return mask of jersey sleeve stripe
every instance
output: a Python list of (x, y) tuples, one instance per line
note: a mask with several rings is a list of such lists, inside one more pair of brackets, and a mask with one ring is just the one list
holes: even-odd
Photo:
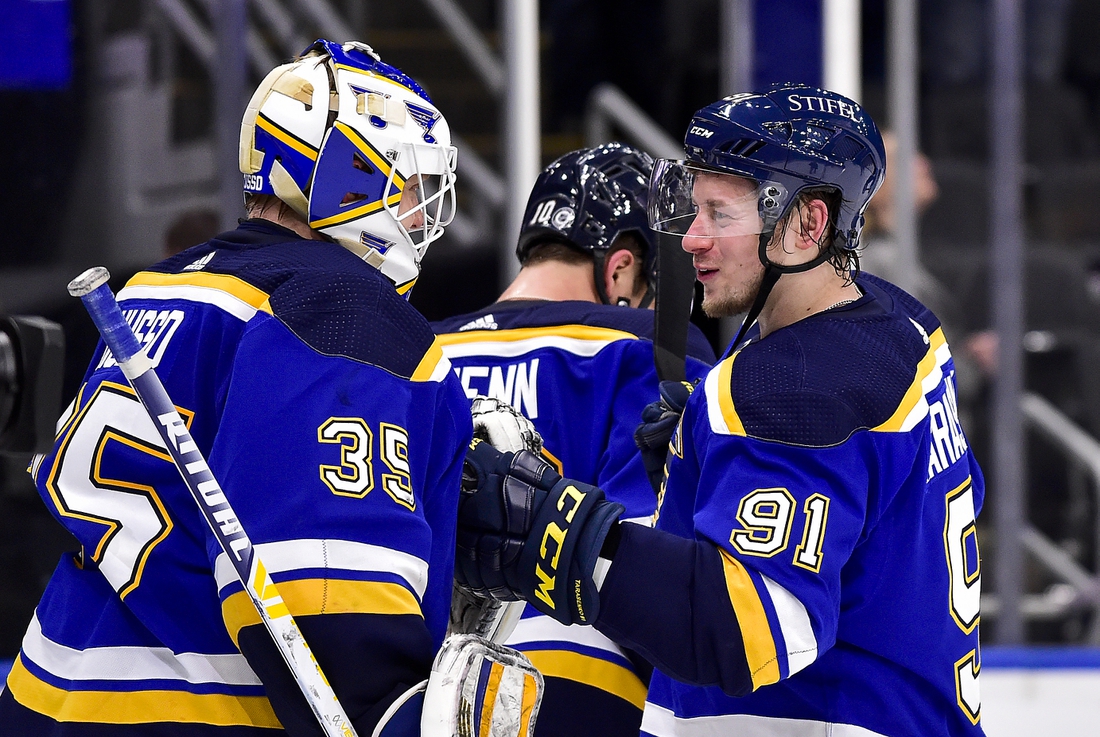
[(563, 350), (574, 355), (585, 357), (594, 356), (610, 344), (622, 340), (636, 340), (637, 336), (625, 331), (580, 325), (557, 326), (501, 330), (474, 330), (442, 335), (438, 338), (446, 356), (452, 359), (470, 356), (491, 355), (502, 358), (512, 358), (540, 349), (550, 348)]
[(250, 320), (257, 311), (272, 313), (267, 293), (234, 276), (200, 272), (191, 272), (176, 274), (166, 274), (150, 272), (138, 272), (117, 295), (119, 301), (131, 299), (171, 300), (175, 299), (210, 304), (244, 321)]
[(732, 368), (736, 353), (720, 363), (708, 372), (704, 384), (709, 421), (712, 431), (718, 434), (746, 436), (746, 432), (734, 406), (731, 389)]
[(124, 673), (126, 681), (152, 680), (180, 682), (182, 689), (188, 684), (219, 684), (229, 686), (261, 686), (261, 681), (252, 670), (244, 656), (238, 653), (223, 654), (175, 653), (164, 647), (117, 646), (92, 647), (80, 650), (59, 644), (45, 636), (36, 614), (32, 619), (22, 644), (22, 652), (25, 658), (56, 678), (67, 681), (116, 680)]
[(612, 694), (641, 709), (644, 705), (647, 688), (634, 672), (620, 665), (598, 658), (567, 650), (532, 650), (523, 652), (535, 667), (545, 676), (567, 679), (591, 686)]
[(888, 420), (873, 429), (880, 432), (908, 432), (928, 413), (928, 404), (925, 395), (939, 384), (942, 378), (942, 368), (951, 357), (942, 329), (938, 329), (929, 336), (930, 345), (925, 355), (918, 364), (913, 381), (894, 413)]
[(411, 380), (417, 382), (442, 382), (451, 370), (450, 361), (444, 356), (440, 341), (436, 338), (411, 376)]
[[(374, 581), (349, 581), (334, 579), (303, 579), (280, 582), (278, 589), (291, 614), (296, 617), (326, 614), (345, 614), (422, 615), (419, 603), (409, 590), (397, 583)], [(228, 596), (222, 603), (222, 615), (229, 633), (235, 644), (241, 628), (261, 624), (260, 616), (245, 591), (239, 591)]]
[(171, 690), (111, 691), (94, 690), (68, 691), (41, 680), (27, 669), (20, 657), (16, 661), (6, 683), (13, 696), (23, 706), (60, 722), (78, 722), (113, 725), (164, 722), (188, 723), (221, 726), (240, 726), (282, 729), (266, 697), (217, 694), (200, 694)]
[(729, 597), (740, 628), (745, 648), (748, 667), (751, 674), (754, 691), (762, 686), (777, 682), (780, 678), (780, 671), (775, 643), (763, 603), (749, 574), (739, 561), (724, 550), (720, 550)]
[[(397, 576), (407, 582), (407, 586), (419, 600), (423, 598), (428, 579), (428, 563), (413, 555), (381, 546), (350, 541), (329, 539), (299, 539), (259, 544), (255, 546), (256, 555), (263, 561), (268, 573), (274, 577), (281, 573), (297, 570), (320, 569), (371, 572)], [(219, 591), (238, 580), (236, 572), (225, 553), (220, 553), (215, 563), (215, 577)]]
[(592, 627), (572, 627), (564, 625), (545, 615), (538, 614), (534, 616), (522, 618), (506, 641), (507, 646), (522, 650), (524, 643), (547, 642), (570, 643), (605, 652), (612, 657), (621, 658), (627, 662), (622, 650), (610, 639)]
[(818, 647), (815, 635), (805, 606), (785, 588), (766, 576), (761, 575), (779, 622), (786, 648), (788, 675), (793, 675), (812, 663), (816, 659)]

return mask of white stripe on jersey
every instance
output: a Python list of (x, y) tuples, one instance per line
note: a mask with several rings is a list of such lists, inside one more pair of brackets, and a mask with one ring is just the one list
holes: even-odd
[(548, 348), (559, 349), (577, 356), (593, 357), (610, 344), (627, 338), (605, 339), (584, 339), (550, 335), (545, 335), (517, 340), (468, 342), (458, 343), (442, 346), (443, 353), (450, 359), (474, 356), (490, 356), (494, 358), (512, 358), (526, 354), (536, 350)]
[(201, 286), (180, 284), (182, 285), (134, 285), (123, 288), (116, 297), (119, 302), (130, 299), (171, 300), (175, 299), (210, 304), (245, 322), (251, 319), (258, 310), (242, 300), (220, 289)]
[[(341, 540), (323, 539), (300, 539), (255, 545), (255, 553), (263, 562), (269, 575), (294, 570), (317, 568), (393, 574), (402, 577), (419, 600), (423, 598), (428, 578), (428, 563), (413, 555), (376, 545)], [(215, 569), (215, 577), (219, 590), (239, 579), (225, 552), (218, 554)]]
[(789, 675), (793, 675), (813, 662), (817, 655), (817, 643), (806, 608), (798, 599), (782, 586), (766, 576), (760, 574), (775, 609), (786, 646)]
[(545, 615), (540, 614), (536, 616), (521, 619), (513, 632), (505, 641), (507, 646), (522, 650), (525, 643), (552, 641), (582, 645), (610, 653), (625, 658), (622, 650), (611, 640), (590, 626), (573, 625), (567, 626)]
[(927, 395), (937, 388), (943, 380), (943, 366), (952, 358), (949, 347), (946, 342), (939, 346), (935, 352), (935, 365), (921, 381), (921, 395), (918, 401), (902, 422), (901, 432), (909, 432), (928, 415), (929, 407)]
[(80, 650), (64, 646), (45, 637), (35, 614), (22, 643), (22, 653), (26, 659), (58, 678), (70, 680), (99, 680), (114, 681), (169, 680), (197, 684), (210, 683), (243, 686), (262, 685), (242, 654), (205, 655), (196, 653), (175, 653), (164, 647), (119, 646), (97, 647)]
[(885, 736), (859, 726), (844, 724), (740, 714), (679, 718), (669, 709), (647, 702), (645, 706), (641, 728), (642, 732), (660, 737), (727, 737), (732, 734), (741, 737), (834, 737), (881, 737)]
[(718, 362), (707, 374), (704, 380), (704, 390), (709, 421), (712, 432), (729, 436), (732, 432), (723, 416), (719, 399), (719, 393), (721, 389), (718, 384), (718, 378), (721, 371), (722, 362)]

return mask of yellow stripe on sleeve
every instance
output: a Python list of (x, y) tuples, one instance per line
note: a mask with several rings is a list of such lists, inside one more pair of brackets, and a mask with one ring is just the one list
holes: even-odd
[(722, 416), (731, 434), (745, 436), (746, 432), (733, 403), (731, 382), (732, 378), (732, 366), (737, 354), (723, 361), (719, 369), (717, 384), (719, 406)]
[(646, 685), (630, 670), (616, 663), (566, 650), (525, 650), (524, 653), (532, 663), (544, 676), (567, 679), (596, 688), (614, 695), (630, 703), (640, 710), (644, 707), (647, 691)]
[(235, 696), (223, 694), (199, 694), (172, 690), (124, 691), (66, 691), (41, 680), (27, 670), (21, 660), (17, 659), (9, 676), (7, 686), (15, 700), (27, 708), (59, 722), (78, 722), (98, 724), (141, 724), (161, 722), (189, 723), (222, 726), (242, 726), (283, 729), (265, 696)]
[(269, 294), (235, 276), (205, 272), (187, 272), (175, 274), (168, 274), (152, 272), (139, 272), (127, 282), (127, 286), (194, 286), (215, 289), (229, 294), (255, 309), (271, 313)]
[[(415, 595), (399, 584), (390, 582), (309, 579), (278, 582), (278, 591), (294, 617), (324, 614), (344, 614), (348, 613), (397, 615), (408, 614), (423, 616)], [(222, 615), (228, 631), (235, 644), (240, 630), (244, 627), (261, 624), (260, 616), (245, 591), (239, 591), (226, 598), (222, 605)]]
[(917, 366), (914, 379), (895, 411), (887, 421), (874, 428), (875, 431), (892, 432), (900, 431), (906, 419), (924, 396), (923, 382), (937, 367), (937, 360), (936, 351), (946, 342), (941, 328), (937, 329), (929, 338), (930, 344), (926, 353)]
[(422, 382), (430, 381), (436, 370), (440, 362), (446, 360), (437, 337), (433, 342), (412, 374), (411, 381)]
[(720, 549), (730, 601), (736, 615), (741, 632), (754, 691), (762, 686), (777, 682), (781, 678), (775, 643), (761, 599), (748, 573), (737, 559), (724, 550)]

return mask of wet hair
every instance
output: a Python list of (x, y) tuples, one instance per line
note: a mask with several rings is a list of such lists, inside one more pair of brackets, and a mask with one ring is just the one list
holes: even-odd
[[(531, 247), (521, 262), (521, 266), (530, 266), (540, 263), (554, 261), (570, 264), (594, 264), (595, 256), (563, 240), (546, 240)], [(607, 256), (622, 250), (627, 250), (634, 256), (639, 267), (636, 272), (633, 287), (634, 291), (645, 290), (647, 283), (645, 270), (646, 246), (634, 232), (629, 231), (620, 234), (607, 251), (600, 254), (605, 263)]]
[[(838, 276), (844, 277), (847, 283), (852, 283), (860, 273), (859, 256), (857, 249), (847, 247), (843, 240), (838, 235), (836, 223), (842, 200), (842, 193), (837, 188), (822, 186), (803, 189), (798, 193), (796, 201), (788, 213), (782, 225), (784, 226), (797, 212), (801, 218), (802, 208), (813, 200), (820, 200), (827, 206), (828, 220), (818, 245), (828, 256), (827, 262), (833, 267)], [(777, 225), (777, 233), (781, 230)]]

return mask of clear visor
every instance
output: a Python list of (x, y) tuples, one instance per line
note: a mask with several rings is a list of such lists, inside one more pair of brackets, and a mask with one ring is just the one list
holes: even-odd
[(766, 227), (762, 213), (778, 216), (786, 199), (786, 191), (781, 185), (771, 182), (758, 183), (752, 179), (706, 169), (686, 162), (661, 159), (656, 162), (651, 179), (648, 203), (649, 222), (653, 230), (678, 236), (716, 238), (761, 234)]
[(402, 145), (397, 164), (390, 171), (390, 186), (400, 172), (408, 172), (399, 199), (395, 198), (387, 202), (386, 208), (415, 245), (420, 256), (431, 242), (439, 238), (454, 216), (456, 207), (455, 192), (457, 150), (454, 146), (427, 145)]

